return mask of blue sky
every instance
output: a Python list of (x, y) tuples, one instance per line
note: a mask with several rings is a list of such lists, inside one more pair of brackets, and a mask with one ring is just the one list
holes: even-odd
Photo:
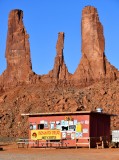
[(58, 32), (65, 32), (64, 54), (65, 62), (67, 66), (70, 73), (74, 73), (80, 61), (81, 57), (81, 18), (82, 10), (85, 6), (90, 5), (96, 7), (98, 11), (99, 17), (104, 29), (105, 43), (105, 53), (107, 58), (113, 66), (114, 65), (118, 70), (119, 68), (119, 10), (119, 4), (118, 0), (0, 0), (0, 59), (0, 75), (6, 68), (6, 64), (5, 53), (7, 33), (8, 16), (10, 11), (14, 9), (19, 9), (23, 10), (24, 14), (24, 18), (23, 19), (26, 30), (30, 37), (29, 41), (30, 41), (31, 58), (33, 71), (40, 75), (48, 73), (53, 67), (54, 63), (54, 59), (56, 55), (56, 48), (55, 50), (58, 34)]

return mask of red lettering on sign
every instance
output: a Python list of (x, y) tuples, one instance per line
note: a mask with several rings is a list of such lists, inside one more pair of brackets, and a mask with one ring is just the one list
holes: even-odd
[(58, 130), (41, 130), (43, 131), (38, 131), (38, 135), (60, 135), (60, 131)]
[(60, 131), (57, 131), (57, 135), (61, 134), (60, 133)]
[(49, 130), (47, 134), (51, 134), (51, 130), (50, 132)]

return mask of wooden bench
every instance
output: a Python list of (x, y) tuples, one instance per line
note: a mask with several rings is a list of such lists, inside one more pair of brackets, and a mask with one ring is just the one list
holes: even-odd
[(25, 143), (27, 142), (17, 142), (18, 146), (18, 148), (24, 148), (26, 144), (27, 148), (28, 148), (28, 144)]
[[(90, 150), (90, 137), (81, 137), (77, 139), (76, 140), (76, 150), (78, 146), (88, 146)], [(83, 140), (84, 140), (85, 141), (86, 139), (86, 142), (79, 142)]]

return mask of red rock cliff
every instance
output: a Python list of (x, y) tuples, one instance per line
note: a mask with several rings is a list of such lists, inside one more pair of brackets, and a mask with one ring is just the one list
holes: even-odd
[(0, 86), (4, 86), (5, 88), (18, 85), (24, 83), (39, 83), (44, 82), (48, 83), (55, 82), (61, 82), (65, 84), (65, 82), (69, 82), (73, 85), (77, 84), (81, 86), (81, 87), (85, 86), (89, 86), (97, 81), (104, 80), (108, 79), (109, 81), (113, 81), (119, 77), (119, 74), (116, 68), (111, 65), (107, 60), (104, 53), (105, 47), (105, 42), (103, 32), (103, 28), (99, 20), (98, 14), (96, 8), (88, 6), (83, 9), (82, 14), (82, 57), (80, 63), (78, 67), (73, 75), (69, 74), (67, 67), (64, 60), (63, 50), (64, 46), (64, 33), (62, 32), (58, 33), (58, 38), (56, 46), (56, 56), (53, 69), (46, 75), (39, 76), (33, 73), (32, 70), (31, 60), (30, 55), (29, 36), (26, 32), (23, 22), (22, 17), (23, 19), (23, 12), (20, 10), (15, 10), (11, 11), (9, 15), (7, 40), (6, 51), (7, 68), (4, 72), (0, 77)]

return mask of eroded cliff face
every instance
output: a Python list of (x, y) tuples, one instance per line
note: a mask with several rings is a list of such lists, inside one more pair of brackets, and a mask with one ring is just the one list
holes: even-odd
[(105, 41), (103, 31), (103, 27), (100, 22), (99, 19), (97, 11), (97, 9), (93, 7), (89, 6), (88, 6), (84, 8), (82, 12), (82, 36), (82, 57), (79, 65), (74, 74), (72, 79), (78, 80), (81, 85), (84, 83), (84, 85), (89, 85), (100, 80), (106, 80), (113, 81), (118, 77), (118, 73), (117, 69), (110, 65), (106, 58), (104, 51), (105, 51)]
[[(65, 63), (63, 52), (64, 44), (64, 32), (59, 32), (57, 41), (56, 46), (56, 56), (54, 62), (54, 67), (48, 74), (44, 75), (37, 75), (33, 73), (32, 68), (30, 54), (29, 37), (27, 33), (23, 24), (23, 12), (20, 10), (14, 10), (10, 12), (8, 24), (8, 31), (6, 49), (6, 53), (7, 67), (3, 74), (0, 77), (0, 129), (0, 136), (18, 137), (27, 136), (28, 134), (28, 128), (27, 117), (21, 117), (21, 113), (54, 112), (73, 111), (90, 110), (94, 111), (97, 107), (101, 107), (106, 112), (115, 114), (119, 114), (119, 103), (118, 99), (119, 95), (119, 74), (118, 70), (107, 61), (104, 51), (105, 49), (105, 42), (103, 32), (103, 28), (99, 20), (97, 11), (94, 7), (88, 6), (83, 9), (82, 16), (82, 57), (80, 63), (78, 67), (73, 75), (69, 73), (67, 67)], [(117, 129), (119, 126), (119, 121), (117, 116), (112, 119), (111, 127)]]
[(1, 83), (3, 83), (5, 88), (5, 86), (14, 85), (14, 86), (20, 83), (26, 82), (25, 83), (29, 82), (30, 73), (31, 74), (33, 74), (32, 69), (30, 54), (29, 36), (26, 31), (23, 22), (23, 11), (19, 10), (14, 10), (10, 12), (9, 16), (8, 25), (8, 29), (6, 47), (6, 55), (5, 53), (7, 63), (7, 67), (5, 71), (0, 78)]

